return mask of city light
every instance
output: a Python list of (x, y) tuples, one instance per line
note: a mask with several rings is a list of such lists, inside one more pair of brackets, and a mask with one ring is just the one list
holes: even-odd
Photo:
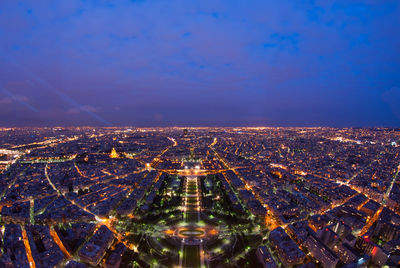
[[(363, 250), (371, 257), (352, 260), (380, 266), (391, 257), (381, 248), (393, 238), (400, 218), (396, 199), (399, 188), (400, 153), (393, 150), (391, 143), (393, 132), (383, 132), (386, 137), (375, 136), (376, 141), (363, 142), (362, 136), (374, 136), (373, 130), (340, 130), (341, 139), (322, 138), (336, 135), (338, 130), (314, 128), (307, 129), (241, 128), (239, 132), (231, 129), (191, 129), (188, 135), (181, 135), (181, 129), (153, 129), (125, 131), (116, 128), (91, 130), (89, 138), (74, 131), (73, 140), (66, 138), (55, 141), (28, 143), (29, 151), (22, 145), (18, 145), (19, 157), (5, 168), (3, 201), (0, 205), (3, 241), (23, 241), (23, 262), (30, 268), (46, 261), (43, 256), (53, 256), (52, 261), (58, 265), (75, 262), (104, 266), (116, 260), (180, 267), (205, 267), (209, 262), (224, 263), (259, 262), (261, 253), (265, 262), (285, 266), (301, 265), (305, 260), (323, 265), (336, 264), (346, 256), (345, 250)], [(46, 253), (39, 256), (31, 241), (33, 236), (39, 243), (49, 243), (54, 246), (45, 249)], [(85, 149), (85, 153), (74, 153), (64, 147), (77, 145)], [(111, 151), (105, 148), (102, 152), (97, 145), (110, 143), (118, 141)], [(74, 241), (83, 241), (74, 251), (69, 235), (75, 236)], [(158, 135), (167, 136), (165, 144), (161, 144)], [(347, 239), (353, 239), (351, 246)], [(345, 139), (362, 142), (350, 142)]]

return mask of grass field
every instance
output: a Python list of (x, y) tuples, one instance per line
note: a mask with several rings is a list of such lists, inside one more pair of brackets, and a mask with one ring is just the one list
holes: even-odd
[(187, 212), (186, 214), (186, 218), (187, 222), (191, 222), (193, 223), (198, 221), (198, 213), (196, 212)]
[(184, 247), (183, 266), (186, 267), (200, 267), (201, 263), (200, 258), (200, 247), (197, 245), (185, 245)]

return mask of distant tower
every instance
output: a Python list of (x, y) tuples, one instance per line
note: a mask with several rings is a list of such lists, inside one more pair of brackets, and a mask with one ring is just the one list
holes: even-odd
[(195, 158), (194, 152), (194, 148), (190, 148), (190, 158), (193, 159)]
[(113, 146), (111, 153), (110, 154), (110, 158), (118, 158), (119, 156), (119, 155), (116, 151), (114, 147)]
[(188, 134), (188, 129), (183, 129), (183, 136), (187, 136)]

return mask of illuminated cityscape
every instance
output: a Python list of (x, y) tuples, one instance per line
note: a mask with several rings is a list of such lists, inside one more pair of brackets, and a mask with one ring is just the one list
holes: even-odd
[(100, 128), (82, 127), (81, 128), (4, 128), (0, 130), (1, 150), (1, 251), (0, 264), (4, 267), (262, 267), (363, 267), (378, 266), (397, 267), (400, 262), (400, 183), (398, 174), (400, 169), (400, 130), (380, 128), (371, 129), (295, 128)]
[(0, 0), (0, 268), (306, 268), (400, 268), (400, 0), (355, 0), (254, 0), (250, 1), (226, 0)]

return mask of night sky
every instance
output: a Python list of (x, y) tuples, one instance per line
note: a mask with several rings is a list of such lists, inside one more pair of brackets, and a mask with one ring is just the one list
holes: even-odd
[(71, 126), (76, 125), (111, 126), (331, 126), (335, 127), (360, 126), (400, 126), (400, 0), (330, 1), (256, 0), (196, 1), (186, 0), (116, 1), (34, 0), (30, 1), (0, 0), (0, 126)]

